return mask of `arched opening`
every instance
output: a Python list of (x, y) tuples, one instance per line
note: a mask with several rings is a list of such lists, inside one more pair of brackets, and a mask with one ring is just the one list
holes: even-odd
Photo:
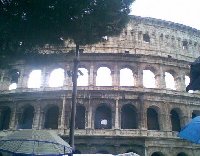
[(111, 110), (108, 106), (102, 105), (104, 106), (100, 106), (96, 109), (95, 118), (95, 124), (94, 122), (95, 129), (111, 129), (112, 127), (112, 117)]
[(147, 124), (148, 130), (160, 130), (159, 124), (158, 120), (159, 122), (158, 118), (158, 114), (155, 109), (151, 108), (148, 108), (147, 111)]
[(41, 70), (33, 70), (29, 75), (28, 84), (28, 88), (40, 88), (41, 84)]
[(166, 88), (174, 90), (176, 90), (174, 77), (172, 76), (173, 75), (168, 72), (165, 72), (165, 80)]
[(179, 115), (176, 110), (173, 109), (173, 111), (172, 109), (170, 113), (171, 117), (172, 131), (180, 131), (181, 130), (180, 119)]
[[(185, 86), (187, 87), (189, 85), (190, 81), (190, 77), (186, 75), (185, 78)], [(195, 92), (192, 90), (187, 91), (190, 93), (191, 93)]]
[(150, 156), (163, 156), (165, 155), (160, 152), (155, 152)]
[(198, 116), (200, 116), (200, 110), (193, 110), (192, 114), (192, 118), (194, 118)]
[(120, 70), (120, 86), (134, 86), (134, 79), (132, 70), (131, 70), (128, 68), (124, 68)]
[(53, 106), (49, 108), (48, 108), (45, 115), (45, 121), (44, 128), (49, 129), (58, 129), (58, 122), (59, 108), (57, 106)]
[(76, 120), (75, 124), (75, 128), (78, 129), (85, 129), (85, 107), (83, 106), (77, 106), (76, 111), (76, 115), (75, 122)]
[(59, 87), (63, 86), (64, 80), (64, 76), (65, 78), (64, 73), (64, 69), (60, 68), (56, 69), (54, 69), (51, 73), (49, 79), (49, 86), (52, 87)]
[(19, 122), (19, 128), (22, 129), (32, 129), (33, 120), (34, 114), (34, 108), (31, 106), (27, 106), (23, 111), (21, 118)]
[(9, 71), (9, 75), (11, 76), (11, 84), (9, 86), (9, 90), (13, 90), (17, 88), (18, 78), (19, 80), (20, 73), (17, 69), (13, 69)]
[(178, 156), (189, 156), (183, 152), (182, 152), (178, 154), (176, 155)]
[(146, 34), (143, 34), (143, 41), (149, 43), (150, 43), (150, 35), (149, 37), (148, 33), (144, 33)]
[(137, 129), (138, 125), (137, 120), (138, 122), (137, 117), (137, 112), (135, 107), (129, 104), (126, 105), (125, 104), (122, 108), (121, 113), (121, 128), (124, 129)]
[(109, 68), (105, 67), (101, 67), (97, 70), (96, 85), (97, 86), (112, 86), (112, 82), (111, 71)]
[(8, 107), (4, 107), (1, 109), (0, 124), (0, 130), (5, 130), (9, 129), (10, 120), (11, 116), (11, 109)]
[(79, 73), (78, 76), (77, 82), (77, 86), (88, 86), (88, 70), (85, 68), (78, 68)]
[(155, 88), (156, 86), (155, 74), (150, 70), (143, 70), (143, 86), (146, 88)]

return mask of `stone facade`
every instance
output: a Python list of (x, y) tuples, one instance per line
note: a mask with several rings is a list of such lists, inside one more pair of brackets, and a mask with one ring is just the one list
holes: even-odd
[[(200, 146), (183, 140), (177, 137), (178, 132), (191, 118), (200, 114), (200, 97), (199, 92), (189, 93), (185, 92), (185, 79), (189, 74), (189, 64), (197, 58), (200, 54), (200, 31), (183, 25), (154, 19), (131, 16), (131, 19), (127, 26), (119, 36), (114, 37), (110, 37), (97, 44), (80, 47), (85, 51), (81, 52), (80, 61), (80, 68), (86, 69), (88, 74), (88, 84), (85, 86), (78, 86), (76, 129), (75, 132), (75, 144), (77, 152), (86, 153), (110, 153), (114, 154), (132, 151), (142, 156), (200, 156)], [(19, 129), (27, 128), (51, 130), (56, 132), (68, 141), (71, 106), (72, 82), (68, 71), (72, 71), (73, 63), (73, 55), (66, 53), (75, 47), (70, 41), (66, 41), (65, 46), (61, 49), (66, 56), (49, 62), (42, 63), (36, 66), (30, 63), (20, 60), (15, 63), (11, 63), (13, 70), (7, 69), (0, 69), (0, 130), (0, 136), (4, 136), (14, 130)], [(63, 85), (59, 87), (49, 87), (49, 82), (52, 70), (60, 68), (64, 70), (64, 78)], [(97, 86), (98, 69), (105, 66), (110, 72), (111, 85), (103, 86)], [(41, 70), (41, 83), (39, 87), (35, 88), (28, 88), (29, 75), (34, 69)], [(121, 77), (120, 73), (121, 69), (127, 69), (131, 70), (134, 80), (132, 85), (128, 86), (121, 85)], [(144, 76), (143, 70), (151, 71), (154, 75), (155, 81), (155, 87), (145, 87), (143, 82)], [(175, 89), (167, 88), (165, 80), (166, 72), (173, 76), (175, 84)], [(9, 86), (14, 82), (13, 73), (17, 74), (17, 88), (9, 90)], [(47, 47), (44, 51), (49, 53), (56, 51), (51, 47)], [(106, 124), (102, 123), (103, 119)]]

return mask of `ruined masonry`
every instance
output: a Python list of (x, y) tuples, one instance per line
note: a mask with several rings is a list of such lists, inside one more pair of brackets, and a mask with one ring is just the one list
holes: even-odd
[[(81, 47), (80, 60), (78, 83), (75, 140), (76, 153), (105, 153), (116, 154), (128, 152), (134, 152), (142, 156), (200, 156), (200, 146), (178, 138), (177, 135), (181, 128), (189, 121), (196, 116), (200, 115), (200, 93), (197, 91), (188, 93), (184, 90), (189, 82), (189, 64), (195, 60), (200, 54), (200, 31), (180, 24), (149, 18), (143, 18), (134, 16), (130, 16), (131, 20), (119, 36), (111, 37), (105, 37), (101, 43)], [(55, 131), (64, 139), (68, 141), (70, 113), (71, 109), (72, 82), (70, 77), (73, 66), (73, 50), (75, 46), (69, 39), (59, 51), (62, 51), (65, 57), (56, 57), (52, 60), (36, 64), (23, 60), (19, 60), (10, 63), (12, 69), (0, 69), (0, 138), (17, 129), (43, 129), (47, 131)], [(43, 52), (48, 53), (56, 52), (56, 49), (47, 46)], [(32, 77), (34, 73), (38, 73), (36, 77)]]

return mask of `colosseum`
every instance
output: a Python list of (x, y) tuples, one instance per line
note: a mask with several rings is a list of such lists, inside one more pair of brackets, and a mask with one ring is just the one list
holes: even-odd
[[(200, 54), (200, 31), (187, 26), (171, 22), (150, 18), (145, 18), (134, 16), (130, 16), (130, 21), (120, 35), (115, 37), (106, 37), (100, 43), (81, 47), (80, 56), (76, 114), (75, 135), (75, 145), (77, 153), (103, 153), (118, 154), (132, 151), (142, 156), (200, 156), (200, 146), (179, 138), (177, 135), (181, 128), (193, 117), (200, 115), (200, 95), (198, 91), (194, 91), (186, 92), (185, 89), (190, 80), (189, 75), (190, 65)], [(0, 138), (17, 129), (43, 129), (47, 131), (54, 131), (67, 141), (69, 140), (69, 125), (71, 109), (72, 83), (70, 75), (73, 68), (73, 55), (72, 51), (74, 44), (70, 41), (66, 41), (65, 46), (60, 49), (67, 57), (56, 57), (52, 60), (35, 64), (22, 60), (18, 60), (10, 63), (11, 68), (7, 69), (0, 69)], [(52, 52), (51, 47), (47, 47), (44, 51)]]

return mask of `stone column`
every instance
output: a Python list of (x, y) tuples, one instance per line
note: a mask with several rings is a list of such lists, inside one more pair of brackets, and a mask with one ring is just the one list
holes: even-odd
[(39, 126), (39, 129), (43, 129), (44, 127), (45, 118), (45, 114), (44, 110), (41, 109), (40, 112), (39, 124), (38, 128)]
[(36, 107), (36, 109), (34, 115), (33, 125), (33, 129), (39, 129), (40, 125), (40, 121), (41, 111), (41, 106), (39, 102)]
[(119, 122), (119, 98), (116, 99), (115, 108), (115, 129), (120, 129)]
[(45, 66), (42, 71), (41, 78), (41, 87), (44, 88), (49, 87), (49, 81), (50, 73)]
[(17, 88), (28, 88), (28, 83), (29, 75), (31, 71), (30, 69), (25, 69), (25, 68), (21, 70), (21, 72), (19, 80), (19, 87)]
[[(21, 68), (20, 73), (18, 80), (17, 88), (23, 88), (23, 83), (24, 79), (22, 78), (24, 78), (24, 74), (25, 70), (24, 68)], [(27, 81), (26, 80), (26, 82), (27, 82)], [(27, 86), (27, 85), (26, 84), (26, 86)]]
[(3, 85), (3, 81), (4, 73), (2, 70), (0, 77), (0, 90), (3, 90), (3, 87), (2, 89)]
[(92, 63), (89, 70), (89, 87), (91, 87), (95, 86), (94, 75), (94, 66)]
[(165, 89), (166, 88), (165, 79), (165, 72), (164, 74), (163, 70), (161, 66), (158, 72), (159, 73), (155, 75), (156, 83), (156, 87), (161, 89)]
[(186, 88), (185, 83), (185, 79), (184, 74), (180, 72), (180, 76), (175, 78), (176, 85), (176, 89), (179, 91), (185, 91)]
[(4, 76), (2, 86), (1, 85), (3, 91), (4, 90), (8, 90), (9, 88), (10, 82), (10, 78), (8, 76)]
[(88, 112), (88, 116), (86, 117), (88, 117), (87, 121), (88, 121), (87, 127), (88, 129), (92, 129), (92, 107), (90, 103), (90, 99), (89, 99)]
[(138, 65), (138, 68), (136, 80), (136, 87), (144, 88), (143, 87), (143, 71)]
[(65, 94), (62, 98), (63, 100), (62, 111), (61, 116), (61, 120), (60, 129), (64, 130), (66, 124), (65, 120), (66, 122), (65, 117), (66, 116), (65, 113), (66, 102), (66, 98)]
[(65, 70), (65, 74), (64, 87), (66, 87), (68, 90), (69, 86), (72, 86), (72, 79), (71, 81), (72, 76), (71, 73), (72, 75), (72, 70), (71, 70), (69, 65), (66, 65)]
[(147, 130), (147, 123), (146, 112), (145, 107), (144, 96), (145, 95), (141, 94), (138, 96), (139, 107), (140, 111), (139, 109), (139, 120), (138, 124), (139, 122), (139, 127), (140, 129)]
[(18, 119), (16, 115), (17, 113), (17, 104), (14, 104), (14, 105), (11, 118), (10, 123), (9, 127), (10, 126), (11, 127), (9, 128), (13, 130), (17, 128), (17, 122), (18, 124), (17, 119)]
[(118, 69), (118, 67), (116, 64), (114, 67), (113, 75), (113, 79), (112, 84), (116, 90), (117, 88), (118, 90), (118, 88), (120, 85), (120, 73)]

